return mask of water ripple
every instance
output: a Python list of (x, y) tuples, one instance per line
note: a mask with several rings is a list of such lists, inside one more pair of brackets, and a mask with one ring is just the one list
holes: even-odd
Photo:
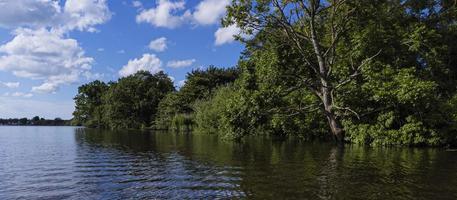
[(269, 140), (247, 140), (243, 143), (223, 142), (210, 136), (116, 132), (106, 132), (95, 130), (72, 128), (16, 128), (0, 127), (0, 199), (118, 199), (242, 199), (246, 198), (265, 199), (432, 199), (438, 196), (444, 199), (457, 199), (457, 154), (432, 150), (378, 149), (355, 148), (349, 147), (342, 151), (329, 146), (294, 142), (275, 143)]

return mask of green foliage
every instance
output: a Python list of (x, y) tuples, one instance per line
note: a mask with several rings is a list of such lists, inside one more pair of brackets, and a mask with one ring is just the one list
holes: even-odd
[(92, 82), (79, 87), (78, 94), (75, 98), (76, 108), (75, 112), (73, 113), (74, 117), (73, 124), (78, 125), (83, 125), (88, 127), (92, 127), (116, 129), (139, 129), (150, 127), (151, 120), (155, 119), (159, 102), (169, 93), (174, 91), (174, 87), (172, 82), (168, 76), (162, 72), (153, 75), (145, 71), (140, 71), (132, 75), (121, 78), (116, 82), (112, 82), (108, 84), (98, 81)]
[(389, 113), (384, 113), (379, 116), (376, 122), (368, 124), (354, 124), (350, 121), (345, 121), (345, 126), (348, 133), (348, 136), (352, 142), (356, 143), (378, 145), (412, 145), (416, 146), (421, 145), (438, 145), (442, 142), (436, 130), (428, 128), (424, 123), (412, 116), (408, 116), (400, 127), (396, 128), (394, 125), (396, 120), (400, 120), (397, 115), (396, 117), (394, 112), (387, 112)]
[(173, 84), (170, 78), (162, 72), (152, 75), (151, 73), (144, 71), (140, 71), (135, 74), (122, 78), (116, 83), (111, 84), (108, 90), (104, 96), (104, 119), (110, 128), (115, 129), (133, 129), (146, 128), (151, 126), (151, 122), (155, 119), (159, 103), (166, 95), (174, 90)]
[(9, 119), (1, 119), (0, 117), (0, 125), (9, 125), (18, 126), (16, 125), (23, 126), (67, 126), (71, 124), (71, 120), (64, 120), (60, 118), (56, 118), (53, 120), (41, 118), (38, 116), (36, 116), (31, 119), (23, 118), (17, 119), (19, 118)]
[(181, 106), (179, 112), (184, 113), (188, 113), (192, 112), (193, 103), (197, 100), (206, 98), (212, 95), (215, 89), (221, 86), (225, 86), (226, 85), (234, 82), (238, 76), (239, 71), (235, 68), (228, 68), (226, 69), (218, 68), (211, 66), (204, 70), (198, 69), (191, 72), (187, 74), (185, 85), (179, 90), (179, 94)]
[(179, 132), (188, 132), (192, 130), (193, 130), (194, 123), (194, 119), (193, 115), (189, 114), (176, 114), (171, 116), (173, 116), (173, 117), (170, 123), (170, 129)]
[(170, 129), (180, 131), (195, 129), (199, 132), (218, 134), (225, 138), (239, 138), (249, 134), (297, 135), (307, 139), (318, 138), (329, 138), (329, 131), (336, 136), (346, 134), (346, 138), (338, 137), (340, 141), (345, 139), (350, 142), (377, 145), (408, 145), (412, 146), (449, 144), (457, 142), (457, 56), (457, 7), (450, 1), (407, 0), (403, 1), (344, 1), (334, 6), (328, 1), (312, 4), (308, 1), (234, 0), (227, 10), (223, 25), (227, 26), (235, 24), (245, 33), (254, 35), (246, 38), (238, 37), (246, 46), (237, 68), (223, 69), (210, 67), (206, 70), (195, 70), (188, 74), (186, 83), (179, 91), (175, 91), (169, 78), (163, 73), (154, 75), (144, 72), (120, 79), (117, 83), (106, 84), (96, 81), (80, 87), (79, 94), (75, 97), (76, 107), (74, 122), (88, 126), (116, 128), (140, 128), (152, 126), (157, 129)]
[(155, 120), (154, 128), (157, 129), (161, 130), (165, 130), (169, 129), (172, 123), (173, 117), (178, 114), (182, 110), (181, 106), (180, 97), (179, 97), (177, 92), (173, 92), (168, 94), (167, 94), (158, 105), (158, 110), (157, 117)]
[(97, 80), (90, 83), (83, 85), (78, 88), (78, 93), (74, 99), (76, 106), (73, 115), (74, 116), (72, 124), (77, 125), (83, 125), (89, 127), (106, 127), (102, 120), (103, 114), (103, 102), (102, 98), (109, 86), (102, 82)]
[[(222, 69), (211, 66), (205, 70), (194, 70), (187, 74), (187, 79), (185, 84), (178, 92), (170, 93), (160, 102), (158, 110), (158, 116), (155, 122), (156, 129), (188, 130), (193, 128), (193, 122), (194, 102), (211, 97), (214, 91), (218, 88), (234, 82), (238, 76), (239, 71), (235, 68)], [(183, 125), (186, 127), (181, 127), (178, 125)]]
[(260, 55), (264, 58), (269, 60), (266, 63), (245, 61), (240, 62), (241, 76), (233, 86), (222, 87), (209, 99), (197, 102), (195, 106), (195, 121), (198, 126), (198, 132), (209, 133), (215, 133), (221, 135), (225, 138), (235, 139), (251, 134), (270, 134), (282, 136), (289, 135), (297, 135), (308, 139), (316, 137), (324, 137), (327, 135), (321, 134), (326, 131), (322, 128), (325, 123), (313, 113), (308, 113), (300, 112), (300, 106), (303, 105), (311, 104), (316, 100), (314, 96), (304, 91), (295, 91), (290, 93), (284, 90), (284, 84), (288, 84), (281, 75), (281, 71), (277, 70), (276, 66), (272, 61), (277, 57), (273, 54), (266, 55)]
[(247, 107), (242, 105), (240, 95), (236, 88), (232, 86), (226, 86), (228, 87), (223, 87), (218, 90), (213, 97), (207, 100), (200, 101), (195, 104), (195, 121), (198, 126), (196, 132), (203, 133), (216, 133), (225, 138), (236, 138), (245, 135), (254, 130), (250, 129), (249, 121), (244, 120), (252, 120), (253, 116), (249, 115)]
[[(326, 3), (318, 4), (322, 18), (314, 24), (319, 38), (319, 44), (323, 50), (332, 46), (332, 27), (345, 20), (346, 25), (335, 44), (335, 48), (328, 51), (335, 56), (325, 57), (331, 60), (332, 71), (327, 72), (329, 77), (325, 78), (332, 92), (330, 109), (343, 124), (347, 140), (357, 143), (366, 143), (376, 145), (440, 145), (456, 140), (455, 98), (449, 98), (456, 93), (457, 72), (455, 68), (457, 55), (457, 45), (453, 42), (457, 38), (456, 23), (457, 9), (447, 1), (378, 1), (367, 3), (363, 1), (347, 1), (340, 5), (340, 11), (334, 16), (328, 15), (332, 9), (325, 9)], [(196, 112), (197, 124), (203, 129), (234, 137), (261, 132), (273, 134), (298, 134), (310, 139), (330, 131), (326, 126), (326, 118), (322, 110), (330, 108), (322, 106), (323, 99), (312, 93), (314, 86), (321, 84), (321, 78), (313, 72), (313, 66), (317, 65), (317, 60), (311, 56), (315, 53), (309, 38), (309, 10), (303, 10), (295, 0), (281, 2), (290, 12), (282, 13), (277, 8), (276, 1), (247, 0), (249, 1), (235, 1), (229, 6), (227, 15), (222, 24), (227, 25), (236, 24), (246, 33), (254, 33), (254, 30), (259, 30), (253, 39), (249, 40), (238, 38), (247, 45), (240, 64), (242, 70), (240, 78), (231, 89), (224, 88), (210, 100), (202, 102), (197, 106)], [(288, 13), (304, 13), (303, 18), (287, 18)], [(351, 14), (339, 19), (349, 9)]]

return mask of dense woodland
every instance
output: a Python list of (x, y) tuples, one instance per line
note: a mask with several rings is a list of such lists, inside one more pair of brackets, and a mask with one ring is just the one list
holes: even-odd
[(71, 125), (71, 121), (69, 120), (64, 120), (60, 118), (50, 119), (46, 119), (38, 117), (40, 116), (36, 116), (30, 119), (26, 118), (18, 118), (0, 119), (0, 125), (3, 126), (53, 126), (66, 126)]
[(157, 74), (142, 71), (114, 82), (106, 83), (97, 81), (81, 86), (75, 100), (74, 123), (92, 127), (115, 129), (129, 129), (152, 128), (218, 134), (224, 138), (238, 138), (253, 134), (268, 134), (280, 136), (296, 135), (305, 139), (322, 138), (333, 138), (341, 144), (347, 142), (377, 145), (437, 146), (455, 144), (457, 139), (457, 9), (455, 0), (336, 0), (332, 1), (304, 0), (234, 0), (222, 22), (224, 26), (237, 25), (242, 31), (236, 39), (245, 44), (245, 48), (236, 67), (226, 69), (210, 67), (206, 70), (196, 70), (188, 74), (186, 84), (177, 91), (168, 76), (162, 72)]

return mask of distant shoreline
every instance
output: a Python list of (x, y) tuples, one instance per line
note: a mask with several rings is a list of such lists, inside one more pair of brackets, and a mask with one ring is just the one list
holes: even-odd
[(71, 120), (64, 120), (60, 118), (50, 119), (40, 118), (38, 115), (30, 119), (26, 118), (17, 118), (1, 119), (0, 117), (0, 126), (70, 126), (71, 124)]
[(65, 125), (10, 125), (0, 124), (0, 128), (2, 126), (19, 127), (28, 127), (26, 126), (31, 127), (84, 127), (82, 126)]

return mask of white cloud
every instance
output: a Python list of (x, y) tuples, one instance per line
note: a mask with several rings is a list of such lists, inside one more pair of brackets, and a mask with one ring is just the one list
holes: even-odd
[(82, 75), (88, 80), (98, 80), (103, 79), (106, 75), (107, 74), (101, 73), (93, 73), (89, 71), (85, 71)]
[(33, 89), (34, 91), (47, 92), (55, 92), (61, 84), (73, 83), (77, 81), (79, 76), (82, 72), (90, 70), (93, 59), (84, 55), (85, 53), (76, 40), (64, 38), (61, 34), (43, 29), (36, 30), (24, 29), (19, 29), (15, 31), (16, 35), (12, 41), (0, 46), (0, 53), (4, 53), (0, 58), (0, 70), (12, 72), (15, 76), (36, 79), (44, 79), (44, 84)]
[(154, 40), (149, 43), (149, 49), (159, 52), (162, 52), (166, 50), (167, 48), (167, 39), (165, 37), (161, 37), (159, 38), (158, 38)]
[(98, 48), (97, 51), (102, 52), (106, 49), (103, 48)]
[(33, 94), (29, 93), (17, 92), (13, 92), (15, 93), (10, 94), (10, 96), (15, 97), (20, 97), (29, 98), (33, 97)]
[(117, 53), (120, 54), (124, 54), (125, 52), (125, 50), (118, 50)]
[(63, 28), (68, 30), (72, 30), (76, 29), (82, 31), (96, 32), (96, 30), (93, 26), (104, 23), (110, 19), (112, 15), (107, 5), (106, 0), (67, 0), (64, 6), (64, 12), (65, 14)]
[(119, 71), (119, 75), (122, 77), (128, 76), (137, 72), (141, 70), (148, 71), (154, 74), (160, 71), (162, 71), (162, 62), (156, 55), (152, 54), (144, 54), (141, 58), (137, 58), (133, 60), (129, 60), (128, 64), (122, 67), (123, 68)]
[(97, 30), (93, 26), (104, 23), (110, 19), (112, 15), (107, 5), (106, 0), (66, 0), (63, 6), (59, 5), (59, 0), (0, 0), (0, 5), (1, 9), (0, 16), (0, 27), (13, 28), (23, 27), (32, 28), (50, 28), (64, 32), (73, 30), (88, 31), (93, 32)]
[(156, 7), (151, 9), (143, 10), (136, 16), (137, 23), (144, 23), (142, 22), (149, 23), (156, 27), (175, 28), (179, 26), (189, 19), (191, 15), (190, 11), (186, 11), (181, 15), (176, 13), (185, 9), (185, 2), (181, 0), (176, 2), (168, 0), (159, 0)]
[(172, 76), (168, 76), (168, 79), (169, 77), (171, 81), (174, 82), (175, 80), (176, 79)]
[(226, 7), (230, 4), (230, 0), (203, 0), (197, 5), (196, 10), (193, 14), (194, 20), (199, 24), (203, 25), (207, 25), (219, 23), (220, 18), (224, 15), (226, 11)]
[(230, 43), (231, 43), (235, 40), (234, 36), (240, 34), (241, 30), (236, 25), (232, 25), (227, 27), (222, 27), (218, 29), (215, 33), (215, 39), (216, 37), (215, 44), (217, 46), (225, 44)]
[(16, 97), (29, 98), (33, 97), (33, 94), (31, 93), (16, 92), (12, 93), (7, 92), (2, 95), (5, 97)]
[(97, 31), (94, 26), (104, 23), (110, 19), (112, 15), (107, 5), (107, 0), (66, 0), (62, 7), (59, 0), (0, 0), (0, 6), (3, 10), (0, 13), (0, 26), (15, 29), (13, 39), (0, 47), (0, 70), (12, 72), (15, 76), (43, 80), (43, 84), (32, 88), (33, 92), (51, 93), (55, 92), (63, 84), (68, 84), (77, 82), (82, 74), (87, 74), (91, 67), (93, 59), (85, 56), (84, 50), (81, 48), (76, 40), (66, 37), (69, 31), (75, 30), (92, 32)]
[(19, 82), (0, 82), (0, 86), (3, 85), (3, 86), (11, 89), (16, 88), (17, 88), (21, 85), (20, 84)]
[(226, 11), (226, 7), (230, 4), (230, 0), (204, 0), (199, 3), (194, 9), (192, 14), (190, 10), (186, 10), (185, 4), (185, 0), (158, 0), (156, 7), (149, 9), (144, 10), (142, 6), (141, 2), (134, 1), (133, 3), (134, 7), (141, 8), (139, 13), (136, 18), (137, 23), (148, 23), (156, 27), (163, 27), (172, 29), (182, 25), (186, 23), (192, 22), (198, 25), (206, 25), (217, 24), (222, 17)]
[(142, 8), (143, 6), (143, 4), (139, 1), (133, 1), (132, 4), (132, 6), (138, 8)]
[(177, 60), (169, 61), (167, 64), (168, 67), (175, 68), (179, 68), (191, 66), (192, 64), (196, 62), (196, 59), (188, 59), (186, 60)]
[(0, 0), (0, 6), (1, 10), (0, 15), (0, 27), (10, 28), (14, 28), (23, 26), (32, 27), (41, 27), (48, 26), (55, 23), (55, 22), (61, 14), (61, 9), (59, 5), (57, 0)]
[(177, 83), (178, 88), (180, 88), (184, 86), (186, 82), (186, 80), (182, 80)]
[(38, 86), (32, 87), (32, 91), (38, 93), (53, 93), (57, 90), (58, 86), (57, 84), (51, 83), (43, 83), (42, 85)]

